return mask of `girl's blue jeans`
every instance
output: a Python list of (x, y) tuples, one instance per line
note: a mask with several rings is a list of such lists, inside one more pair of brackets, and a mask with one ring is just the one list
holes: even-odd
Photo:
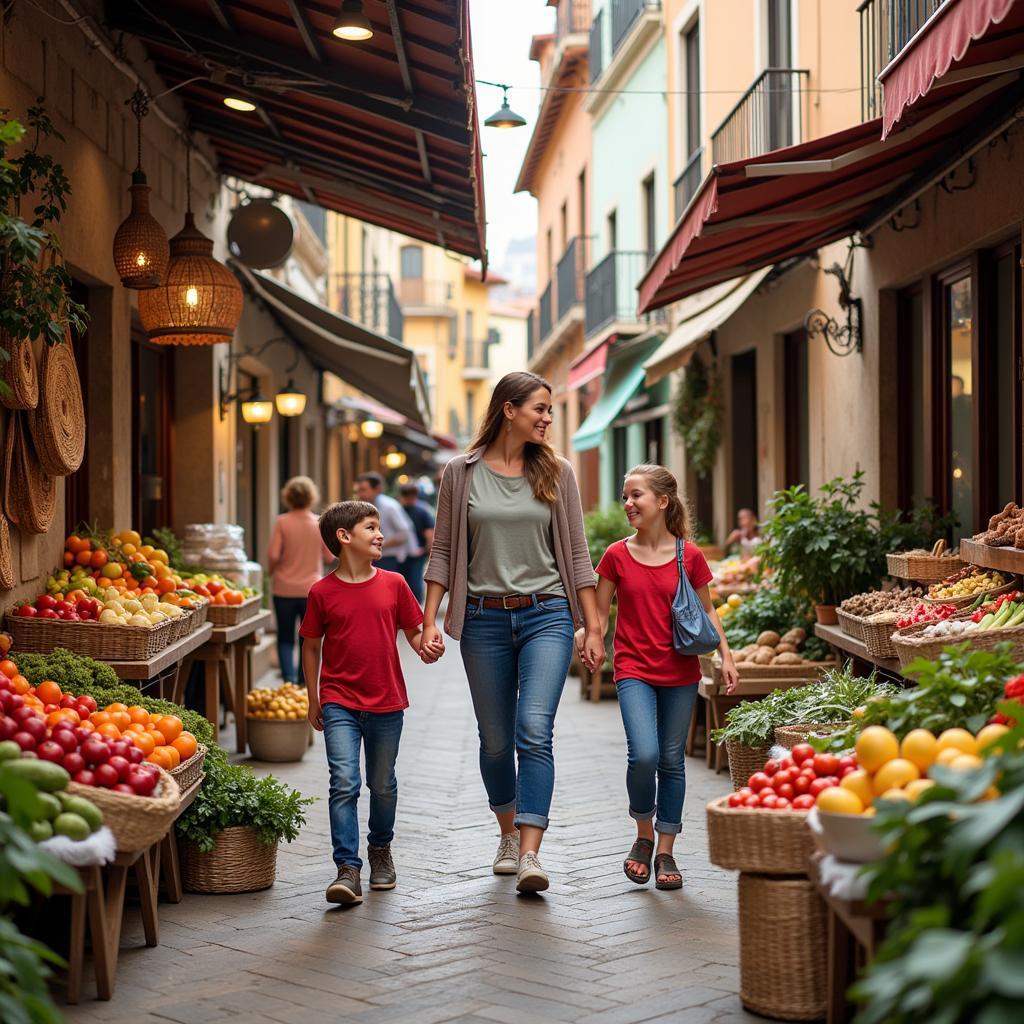
[(682, 810), (685, 793), (685, 744), (698, 687), (694, 685), (653, 686), (636, 678), (617, 681), (618, 702), (627, 738), (627, 769), (626, 780), (630, 816), (637, 820), (655, 819), (655, 830), (660, 833), (680, 833), (682, 826)]
[(301, 637), (299, 641), (299, 655), (296, 659), (296, 635), (304, 617), (308, 598), (274, 596), (273, 603), (276, 621), (277, 654), (282, 675), (285, 682), (297, 683), (301, 686), (305, 685), (301, 662)]
[(477, 601), (469, 600), (460, 644), (478, 726), (480, 741), (480, 771), (492, 811), (502, 813), (515, 809), (515, 825), (547, 828), (554, 781), (552, 739), (554, 719), (570, 663), (574, 636), (574, 626), (567, 599), (554, 597), (517, 610), (483, 608)]

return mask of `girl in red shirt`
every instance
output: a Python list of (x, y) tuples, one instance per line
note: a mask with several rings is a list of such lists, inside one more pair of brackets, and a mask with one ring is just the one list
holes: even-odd
[(672, 642), (671, 609), (679, 581), (676, 556), (677, 540), (683, 541), (683, 562), (686, 575), (719, 632), (723, 675), (729, 693), (735, 688), (738, 673), (707, 587), (713, 577), (699, 548), (687, 538), (690, 532), (686, 508), (678, 494), (677, 480), (666, 468), (655, 465), (639, 465), (624, 478), (623, 499), (626, 515), (636, 533), (609, 546), (598, 566), (597, 602), (603, 629), (607, 628), (610, 603), (615, 595), (618, 607), (614, 639), (614, 679), (627, 739), (629, 813), (637, 824), (637, 838), (624, 863), (624, 872), (634, 883), (648, 882), (658, 833), (654, 867), (657, 889), (681, 889), (682, 878), (671, 851), (681, 826), (685, 784), (684, 747), (701, 672), (697, 657), (677, 654)]

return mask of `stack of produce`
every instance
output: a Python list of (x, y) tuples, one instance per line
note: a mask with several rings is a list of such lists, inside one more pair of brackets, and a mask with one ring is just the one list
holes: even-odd
[(261, 688), (252, 690), (247, 696), (247, 713), (249, 717), (267, 720), (306, 720), (309, 710), (307, 689), (290, 683), (285, 683), (279, 689)]
[(932, 600), (963, 599), (992, 591), (1007, 585), (1011, 581), (1000, 572), (969, 565), (947, 577), (943, 581), (929, 586), (928, 597)]
[(263, 688), (254, 690), (247, 696), (247, 740), (252, 756), (258, 760), (272, 762), (293, 762), (301, 760), (308, 749), (309, 727), (307, 720), (309, 707), (307, 690), (286, 682), (278, 689)]
[(849, 597), (840, 604), (840, 609), (849, 614), (864, 619), (881, 612), (898, 612), (909, 611), (919, 604), (925, 593), (920, 587), (897, 587), (890, 590), (872, 591)]
[(153, 592), (143, 593), (137, 598), (129, 597), (121, 590), (112, 587), (104, 589), (94, 588), (95, 597), (88, 596), (80, 589), (71, 590), (66, 597), (59, 598), (49, 593), (38, 596), (34, 601), (20, 604), (15, 608), (14, 616), (78, 622), (98, 622), (104, 624), (150, 628), (168, 620), (179, 619), (184, 613), (179, 603), (165, 600)]
[(911, 610), (896, 621), (895, 625), (897, 629), (901, 629), (926, 623), (941, 621), (957, 613), (959, 609), (955, 605), (945, 604), (926, 604), (922, 602), (918, 604)]
[(729, 795), (727, 805), (731, 808), (780, 811), (784, 810), (809, 811), (815, 804), (815, 800), (827, 789), (840, 786), (846, 776), (856, 771), (857, 765), (853, 757), (817, 752), (808, 744), (797, 744), (789, 754), (779, 760), (769, 759), (761, 770), (752, 774), (744, 787)]
[(717, 606), (716, 610), (720, 619), (724, 624), (729, 617), (743, 604), (743, 597), (739, 594), (733, 593), (723, 602)]
[(773, 630), (767, 630), (761, 633), (753, 644), (749, 644), (733, 652), (737, 665), (748, 663), (759, 666), (778, 665), (803, 665), (807, 660), (798, 653), (807, 638), (807, 631), (801, 627), (795, 627), (781, 636)]
[(769, 587), (761, 587), (756, 593), (742, 600), (722, 622), (731, 648), (736, 652), (746, 649), (756, 654), (756, 647), (763, 646), (757, 642), (765, 632), (776, 633), (781, 643), (784, 636), (791, 633), (790, 641), (796, 630), (803, 630), (804, 638), (795, 651), (806, 661), (817, 662), (827, 660), (831, 653), (829, 647), (809, 629), (809, 608)]
[(1024, 549), (1024, 509), (1012, 501), (1007, 503), (1003, 510), (990, 518), (988, 525), (988, 529), (974, 536), (972, 540), (993, 547), (1012, 546), (1018, 549)]

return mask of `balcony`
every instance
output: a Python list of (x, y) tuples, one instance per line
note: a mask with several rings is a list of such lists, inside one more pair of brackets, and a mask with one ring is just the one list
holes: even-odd
[(882, 89), (877, 80), (879, 74), (899, 53), (945, 0), (864, 0), (857, 9), (860, 19), (861, 94), (862, 120), (867, 121), (882, 114)]
[(589, 239), (585, 236), (578, 236), (570, 241), (556, 268), (557, 321), (561, 321), (576, 305), (582, 305), (585, 296), (586, 253)]
[(635, 22), (647, 11), (661, 11), (661, 0), (611, 0), (610, 6), (611, 10), (612, 52), (613, 56), (619, 49)]
[(770, 68), (762, 72), (711, 136), (712, 162), (716, 165), (747, 159), (801, 142), (806, 130), (806, 84), (810, 73), (804, 69)]
[(585, 319), (585, 333), (589, 343), (597, 333), (615, 331), (639, 333), (652, 324), (665, 322), (665, 309), (641, 316), (637, 314), (637, 287), (650, 262), (651, 254), (639, 251), (612, 251), (586, 274)]
[(700, 147), (692, 154), (683, 170), (674, 183), (674, 208), (676, 222), (681, 218), (688, 205), (700, 186), (702, 179), (703, 147)]
[(490, 344), (488, 340), (465, 340), (465, 361), (461, 371), (462, 379), (468, 381), (486, 380), (490, 377), (489, 350)]
[(447, 281), (418, 278), (400, 278), (398, 284), (398, 298), (405, 315), (447, 315), (451, 313), (453, 297), (453, 285)]
[(535, 351), (537, 347), (536, 340), (536, 311), (531, 309), (527, 318), (527, 358), (528, 362), (532, 360)]
[(556, 45), (561, 43), (566, 36), (587, 33), (591, 25), (591, 0), (560, 0), (557, 7), (556, 30)]
[(382, 273), (340, 273), (337, 277), (338, 310), (344, 315), (366, 327), (385, 334), (398, 341), (403, 341), (404, 319), (390, 276)]
[(661, 0), (610, 0), (595, 18), (591, 26), (589, 56), (590, 82), (600, 81), (600, 88), (587, 94), (584, 100), (584, 109), (593, 116), (599, 118), (616, 98), (618, 89), (624, 85), (631, 67), (647, 53), (664, 31)]
[(552, 291), (553, 282), (549, 282), (541, 296), (539, 304), (538, 333), (538, 341), (541, 346), (550, 334), (553, 322), (552, 315), (552, 304), (553, 300)]
[(595, 81), (601, 74), (603, 67), (603, 23), (604, 11), (600, 10), (590, 27), (589, 48), (589, 77), (591, 82)]

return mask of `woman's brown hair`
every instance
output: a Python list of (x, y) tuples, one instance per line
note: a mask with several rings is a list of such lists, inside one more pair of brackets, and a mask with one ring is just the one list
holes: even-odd
[(658, 498), (668, 497), (668, 504), (665, 510), (666, 525), (670, 533), (685, 540), (690, 538), (691, 530), (689, 512), (686, 504), (679, 494), (677, 481), (673, 474), (663, 466), (652, 464), (641, 464), (629, 470), (625, 477), (638, 476), (643, 477)]
[[(475, 437), (468, 450), (487, 447), (498, 438), (505, 422), (504, 408), (507, 403), (520, 408), (537, 389), (544, 388), (550, 393), (551, 385), (543, 378), (527, 371), (518, 371), (507, 374), (498, 381), (492, 393), (487, 410)], [(536, 499), (553, 505), (558, 499), (558, 486), (561, 479), (562, 468), (555, 450), (547, 443), (527, 442), (524, 453), (524, 471)]]

